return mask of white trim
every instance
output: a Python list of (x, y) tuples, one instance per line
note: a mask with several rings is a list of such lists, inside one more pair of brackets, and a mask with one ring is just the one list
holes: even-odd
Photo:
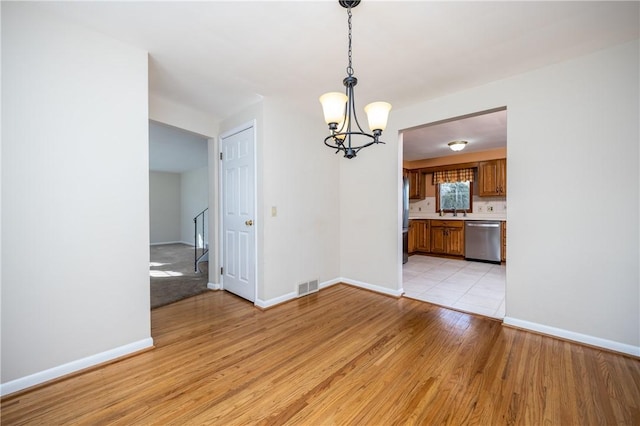
[(337, 278), (335, 279), (323, 282), (319, 284), (319, 289), (323, 289), (334, 285), (342, 282), (341, 279)]
[[(336, 284), (343, 283), (356, 287), (391, 296), (399, 297), (403, 294), (403, 290), (391, 290), (383, 287), (345, 278), (337, 278), (320, 283), (319, 287), (320, 290), (327, 288)], [(274, 306), (297, 298), (298, 296), (296, 292), (292, 292), (275, 298), (264, 300), (257, 298), (254, 304), (256, 306), (263, 309), (269, 308)]]
[(640, 356), (640, 346), (634, 346), (593, 336), (583, 334), (542, 324), (531, 322), (510, 317), (505, 317), (503, 321), (504, 324), (519, 328), (576, 342), (581, 343), (635, 356)]
[(258, 298), (256, 298), (254, 305), (260, 308), (265, 309), (297, 298), (297, 292), (292, 292), (281, 296), (267, 300), (263, 300)]
[(221, 290), (223, 289), (221, 284), (217, 283), (213, 283), (209, 282), (207, 284), (207, 288), (211, 290)]
[(401, 297), (403, 293), (403, 289), (397, 290), (392, 290), (388, 288), (370, 284), (364, 282), (353, 280), (346, 278), (340, 278), (341, 282), (361, 288), (391, 296), (396, 297)]
[[(296, 299), (298, 296), (296, 292), (292, 292), (282, 296), (267, 300), (256, 299), (255, 306), (265, 309), (288, 301)], [(319, 290), (321, 290), (328, 287), (343, 282), (338, 278), (320, 283), (319, 284)]]
[(0, 384), (0, 396), (4, 396), (30, 387), (35, 386), (60, 377), (122, 357), (149, 348), (153, 347), (153, 339), (150, 337), (145, 339), (115, 348), (110, 350), (77, 360), (14, 380)]

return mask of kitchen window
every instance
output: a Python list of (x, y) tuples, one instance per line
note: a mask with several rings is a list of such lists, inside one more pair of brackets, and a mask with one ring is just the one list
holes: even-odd
[(474, 172), (474, 168), (462, 168), (460, 169), (446, 170), (433, 172), (433, 182), (436, 187), (436, 211), (453, 212), (454, 210), (472, 212), (472, 199)]
[(443, 183), (437, 184), (436, 197), (436, 210), (438, 211), (453, 212), (455, 210), (460, 211), (465, 210), (468, 212), (472, 212), (472, 184), (468, 180), (463, 182)]

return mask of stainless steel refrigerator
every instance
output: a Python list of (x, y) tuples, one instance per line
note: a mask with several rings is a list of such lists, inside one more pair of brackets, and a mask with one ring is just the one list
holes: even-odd
[(403, 227), (402, 231), (403, 243), (403, 264), (408, 262), (408, 239), (409, 217), (409, 182), (407, 177), (403, 177), (402, 196), (402, 201)]

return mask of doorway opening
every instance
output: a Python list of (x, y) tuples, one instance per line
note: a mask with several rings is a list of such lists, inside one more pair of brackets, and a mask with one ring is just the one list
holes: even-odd
[[(505, 317), (506, 259), (506, 226), (507, 196), (506, 174), (507, 160), (507, 108), (501, 107), (419, 126), (402, 131), (403, 155), (403, 172), (409, 185), (406, 190), (404, 216), (407, 237), (405, 247), (407, 261), (402, 265), (404, 296), (458, 310), (501, 319)], [(471, 260), (466, 246), (471, 247), (471, 243), (465, 242), (465, 227), (487, 222), (501, 230), (493, 235), (491, 245), (497, 252), (483, 261)], [(458, 183), (469, 189), (469, 194), (452, 194), (459, 197), (451, 200), (450, 186)], [(467, 141), (462, 150), (453, 151), (449, 144), (454, 141)]]
[(208, 260), (204, 255), (204, 249), (208, 247), (208, 220), (204, 220), (202, 212), (206, 212), (209, 206), (209, 184), (208, 141), (206, 137), (178, 128), (149, 120), (149, 189), (150, 259), (149, 271), (150, 277), (150, 305), (152, 309), (162, 306), (205, 292), (208, 284)]

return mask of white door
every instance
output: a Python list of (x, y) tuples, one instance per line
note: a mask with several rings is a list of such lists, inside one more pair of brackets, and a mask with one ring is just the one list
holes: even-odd
[(255, 255), (256, 251), (255, 234), (255, 192), (254, 127), (249, 127), (221, 138), (222, 168), (222, 228), (222, 251), (223, 263), (222, 280), (224, 289), (253, 302), (256, 294), (256, 278)]

